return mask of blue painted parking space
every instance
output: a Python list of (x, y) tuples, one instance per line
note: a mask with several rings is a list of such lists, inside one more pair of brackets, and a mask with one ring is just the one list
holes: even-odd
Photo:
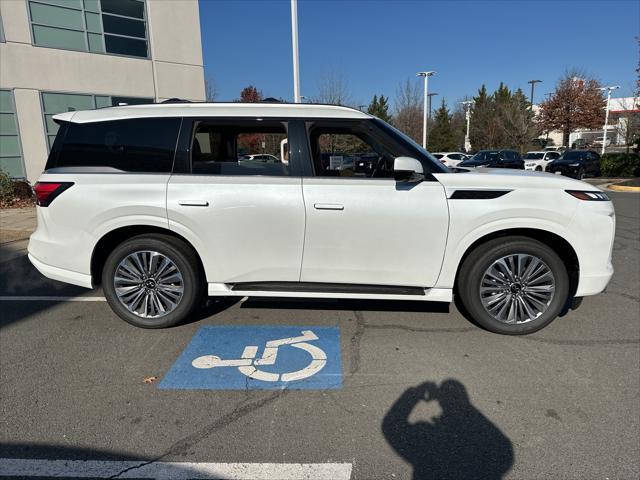
[(159, 384), (159, 389), (213, 389), (222, 390), (249, 389), (337, 389), (342, 388), (342, 376), (339, 329), (335, 327), (303, 326), (207, 326), (199, 329), (185, 349)]

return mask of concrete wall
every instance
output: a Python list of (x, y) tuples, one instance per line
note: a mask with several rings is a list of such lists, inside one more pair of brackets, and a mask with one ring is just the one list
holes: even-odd
[(27, 176), (30, 181), (35, 181), (46, 163), (47, 149), (39, 92), (45, 91), (153, 98), (157, 101), (175, 97), (196, 101), (205, 101), (205, 91), (198, 4), (198, 0), (147, 0), (148, 35), (151, 59), (145, 59), (32, 46), (27, 0), (0, 0), (0, 8), (6, 43), (0, 43), (0, 88), (13, 89)]

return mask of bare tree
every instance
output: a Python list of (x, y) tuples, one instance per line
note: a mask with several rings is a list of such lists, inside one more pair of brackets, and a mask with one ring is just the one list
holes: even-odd
[(421, 142), (422, 136), (422, 120), (423, 110), (420, 83), (413, 79), (409, 78), (399, 85), (396, 91), (395, 104), (395, 110), (393, 120), (394, 126), (409, 136), (417, 142)]
[(320, 76), (320, 80), (318, 86), (318, 102), (321, 103), (336, 105), (344, 105), (346, 106), (351, 104), (351, 95), (349, 86), (347, 81), (342, 73), (335, 70), (330, 70), (325, 72)]
[(218, 92), (217, 86), (214, 78), (212, 77), (207, 78), (209, 79), (205, 79), (205, 97), (207, 102), (215, 102)]

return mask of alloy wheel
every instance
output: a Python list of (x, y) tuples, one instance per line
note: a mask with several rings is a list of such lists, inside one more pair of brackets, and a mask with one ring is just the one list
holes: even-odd
[(144, 318), (157, 318), (162, 317), (174, 311), (182, 299), (184, 292), (184, 279), (177, 265), (167, 256), (156, 251), (136, 251), (126, 256), (120, 263), (116, 269), (113, 282), (116, 294), (119, 300), (131, 313)]
[(506, 324), (520, 324), (529, 322), (538, 318), (546, 311), (554, 298), (555, 288), (555, 278), (549, 266), (540, 258), (529, 254), (517, 253), (502, 257), (494, 261), (486, 270), (481, 280), (479, 291), (482, 304), (487, 312), (495, 319)]

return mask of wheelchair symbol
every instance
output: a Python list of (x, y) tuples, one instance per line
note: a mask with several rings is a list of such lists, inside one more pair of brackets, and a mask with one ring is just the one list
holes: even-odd
[[(258, 346), (246, 346), (240, 359), (224, 360), (217, 356), (213, 355), (200, 356), (192, 361), (192, 366), (199, 369), (205, 369), (221, 367), (237, 367), (239, 371), (248, 377), (258, 380), (270, 382), (282, 381), (286, 382), (305, 379), (318, 373), (326, 364), (326, 353), (316, 346), (305, 342), (319, 339), (311, 330), (303, 330), (301, 336), (267, 341), (261, 358), (257, 358)], [(287, 344), (308, 352), (311, 357), (310, 363), (303, 369), (296, 371), (282, 374), (266, 372), (258, 369), (257, 366), (266, 365), (274, 365), (278, 354), (278, 348)]]

